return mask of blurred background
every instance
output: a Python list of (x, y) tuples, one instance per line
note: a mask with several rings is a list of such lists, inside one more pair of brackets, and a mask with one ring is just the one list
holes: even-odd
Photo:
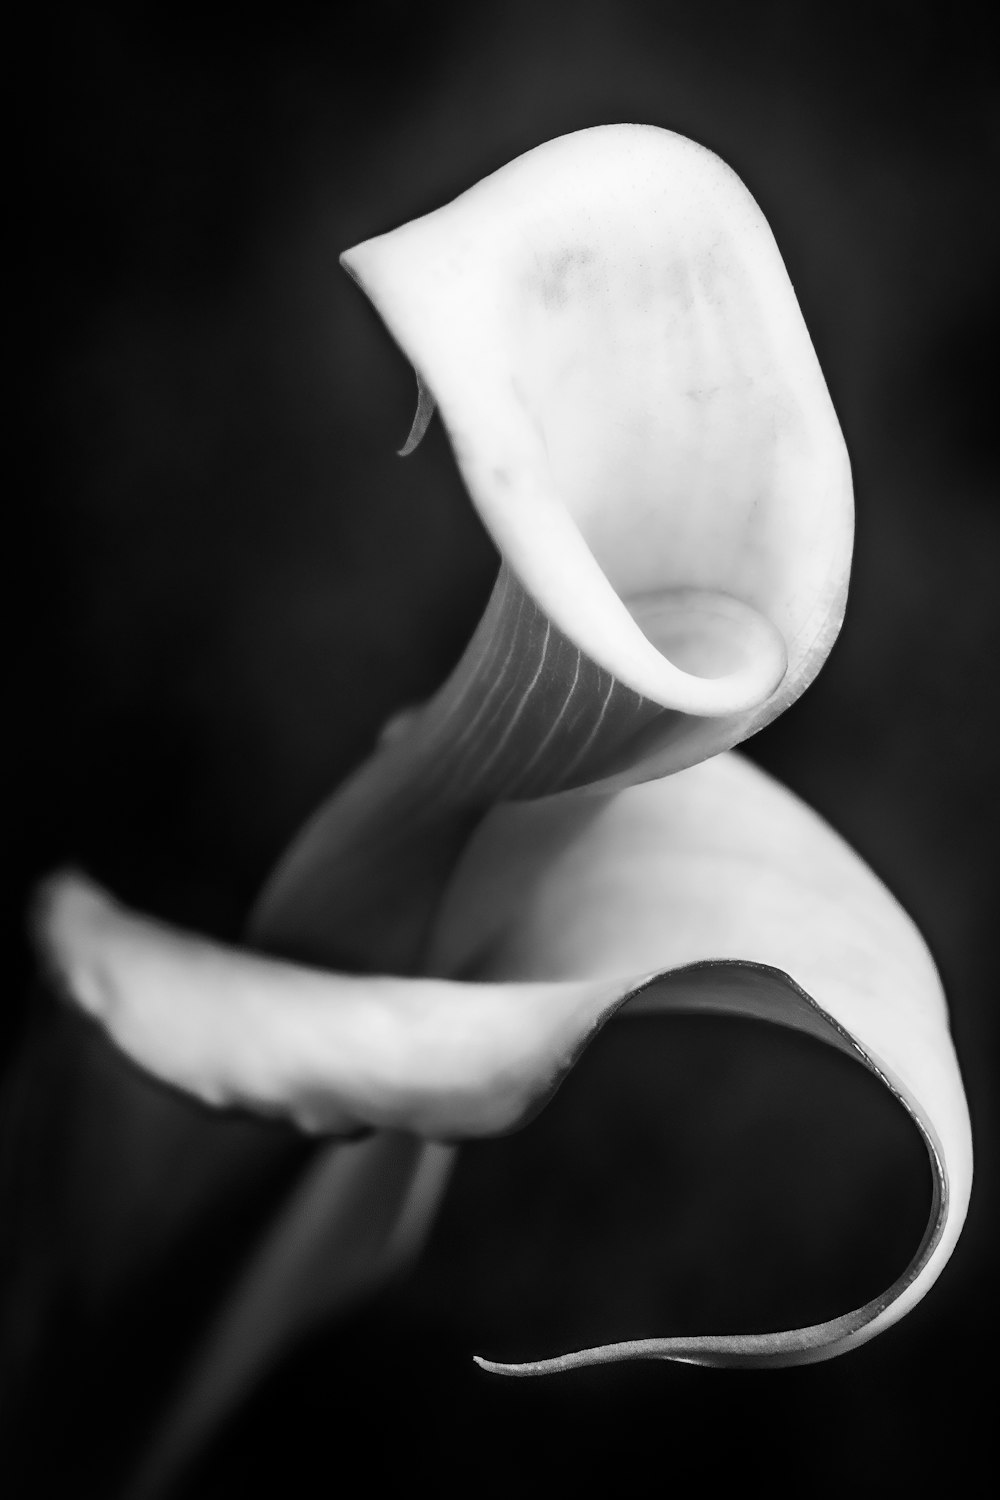
[[(43, 52), (48, 150), (39, 170), (50, 223), (40, 255), (43, 436), (22, 569), (34, 602), (19, 638), (23, 695), (9, 943), (16, 980), (3, 1016), (5, 1052), (19, 1063), (17, 1179), (37, 1206), (38, 1282), (64, 1275), (66, 1220), (44, 1204), (53, 1182), (111, 1236), (79, 1247), (101, 1287), (75, 1272), (42, 1321), (16, 1333), (42, 1367), (20, 1450), (33, 1494), (72, 1475), (76, 1494), (112, 1494), (203, 1314), (301, 1162), (304, 1146), (276, 1128), (214, 1120), (134, 1078), (37, 985), (21, 919), (34, 880), (58, 863), (78, 861), (130, 903), (234, 941), (262, 878), (304, 817), (367, 752), (387, 715), (430, 692), (459, 654), (488, 594), (496, 564), (435, 423), (416, 456), (396, 459), (414, 408), (414, 377), (336, 258), (346, 247), (434, 207), (544, 139), (600, 122), (645, 121), (689, 135), (724, 157), (758, 199), (786, 260), (848, 441), (858, 500), (857, 562), (845, 631), (818, 683), (749, 753), (818, 809), (867, 858), (920, 924), (942, 971), (973, 1114), (980, 1176), (967, 1231), (939, 1285), (901, 1327), (843, 1360), (799, 1372), (737, 1375), (650, 1364), (544, 1382), (490, 1381), (469, 1356), (532, 1357), (601, 1338), (770, 1326), (834, 1314), (885, 1285), (905, 1264), (926, 1213), (926, 1171), (906, 1125), (865, 1079), (794, 1039), (677, 1022), (669, 1039), (597, 1048), (537, 1131), (467, 1149), (428, 1251), (412, 1278), (344, 1326), (319, 1326), (267, 1379), (177, 1493), (210, 1496), (293, 1493), (315, 1472), (333, 1487), (359, 1457), (374, 1487), (424, 1478), (446, 1494), (706, 1479), (820, 1494), (954, 1474), (975, 1443), (969, 1354), (982, 1340), (986, 1269), (996, 1216), (994, 1031), (995, 760), (998, 516), (995, 400), (998, 90), (978, 6), (613, 1), (368, 4), (349, 13), (291, 2), (266, 19), (184, 20), (171, 7), (84, 6), (56, 13)], [(208, 1145), (229, 1130), (267, 1137), (259, 1176), (215, 1222)], [(171, 1138), (153, 1164), (102, 1100), (105, 1076)], [(117, 1229), (129, 1244), (150, 1236), (144, 1275), (114, 1261)], [(175, 1240), (161, 1234), (154, 1199), (181, 1205)], [(102, 1153), (117, 1164), (110, 1185), (92, 1167)], [(97, 1099), (86, 1141), (73, 1132)]]

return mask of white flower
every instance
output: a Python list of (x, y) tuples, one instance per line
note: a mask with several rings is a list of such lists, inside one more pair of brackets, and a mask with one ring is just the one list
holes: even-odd
[[(595, 1030), (624, 1007), (739, 1012), (811, 1031), (877, 1073), (909, 1109), (928, 1147), (936, 1189), (928, 1230), (906, 1273), (875, 1302), (818, 1327), (728, 1337), (654, 1338), (505, 1370), (530, 1373), (608, 1358), (658, 1357), (727, 1364), (801, 1363), (836, 1355), (890, 1326), (922, 1296), (944, 1266), (964, 1219), (972, 1176), (968, 1118), (936, 970), (912, 924), (875, 878), (817, 817), (730, 750), (801, 694), (823, 662), (844, 615), (852, 535), (850, 473), (837, 421), (775, 243), (757, 207), (730, 170), (702, 148), (660, 129), (619, 125), (566, 136), (525, 155), (436, 212), (358, 247), (343, 257), (418, 373), (421, 396), (411, 449), (437, 406), (471, 497), (503, 556), (495, 593), (462, 662), (429, 704), (409, 715), (299, 836), (260, 899), (244, 950), (229, 949), (133, 914), (75, 874), (53, 878), (40, 911), (41, 938), (71, 994), (143, 1068), (210, 1103), (286, 1115), (306, 1130), (344, 1136), (367, 1130), (400, 1132), (323, 1154), (301, 1201), (309, 1253), (347, 1222), (359, 1180), (392, 1179), (378, 1229), (358, 1219), (357, 1236), (372, 1241), (371, 1278), (418, 1240), (444, 1176), (444, 1141), (514, 1129), (544, 1103)], [(292, 1229), (233, 1307), (203, 1380), (223, 1406), (270, 1349), (316, 1309), (316, 1286), (302, 1299)], [(332, 1264), (324, 1301), (355, 1295)], [(267, 1285), (271, 1320), (254, 1341), (260, 1286)]]

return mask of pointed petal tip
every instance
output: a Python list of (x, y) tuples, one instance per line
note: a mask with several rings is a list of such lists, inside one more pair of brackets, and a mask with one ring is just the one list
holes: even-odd
[(360, 286), (362, 284), (355, 265), (354, 260), (355, 252), (360, 247), (354, 246), (342, 252), (338, 257), (338, 262), (342, 269)]
[(537, 1361), (513, 1362), (494, 1361), (478, 1355), (472, 1355), (473, 1362), (487, 1374), (521, 1378), (563, 1373), (575, 1367), (574, 1361), (579, 1357), (571, 1355), (555, 1357)]
[(397, 452), (399, 457), (407, 457), (414, 452), (423, 440), (435, 411), (436, 405), (433, 394), (425, 384), (418, 373), (417, 378), (418, 395), (417, 406), (409, 433), (403, 445)]
[(643, 1340), (596, 1347), (538, 1360), (518, 1362), (493, 1361), (478, 1355), (472, 1356), (475, 1363), (487, 1373), (518, 1378), (526, 1378), (565, 1373), (602, 1364), (618, 1363), (643, 1358), (669, 1359), (674, 1362), (699, 1363), (686, 1357), (679, 1347), (688, 1341), (676, 1340), (678, 1354), (666, 1354), (648, 1346), (658, 1343), (663, 1345), (668, 1341)]
[(830, 1322), (776, 1333), (720, 1335), (701, 1335), (638, 1339), (586, 1348), (557, 1356), (522, 1362), (491, 1361), (475, 1354), (473, 1361), (488, 1373), (521, 1378), (563, 1374), (597, 1366), (648, 1360), (720, 1369), (777, 1369), (829, 1361), (868, 1341), (885, 1326), (880, 1314), (885, 1311), (884, 1303), (872, 1304)]

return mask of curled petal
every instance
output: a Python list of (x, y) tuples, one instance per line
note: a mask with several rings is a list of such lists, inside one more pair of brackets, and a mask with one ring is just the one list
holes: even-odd
[(702, 1363), (781, 1365), (825, 1359), (866, 1341), (901, 1318), (931, 1287), (954, 1248), (967, 1211), (972, 1175), (971, 1130), (941, 987), (933, 962), (911, 921), (859, 858), (800, 802), (741, 758), (729, 754), (674, 777), (597, 800), (568, 796), (493, 811), (469, 846), (439, 923), (434, 958), (450, 971), (492, 982), (592, 979), (640, 967), (655, 976), (634, 990), (622, 1013), (680, 1009), (747, 1015), (801, 1029), (839, 1048), (876, 1074), (906, 1107), (922, 1135), (930, 1161), (935, 1192), (926, 1232), (906, 1271), (879, 1299), (822, 1326), (750, 1336), (641, 1340), (523, 1366), (491, 1366), (507, 1373), (541, 1373), (604, 1360), (655, 1357)]
[[(546, 618), (600, 667), (650, 702), (700, 720), (670, 734), (671, 758), (658, 761), (658, 774), (727, 747), (788, 706), (819, 668), (839, 628), (845, 601), (852, 532), (850, 474), (839, 427), (782, 261), (762, 214), (733, 172), (692, 141), (649, 126), (610, 126), (559, 138), (519, 158), (441, 209), (348, 251), (343, 258), (434, 395), (471, 496), (506, 561)], [(747, 637), (746, 622), (755, 615), (764, 622)]]
[(418, 373), (417, 377), (418, 395), (417, 406), (410, 431), (399, 453), (400, 458), (409, 456), (419, 445), (423, 439), (434, 413), (435, 405), (433, 396)]
[(932, 961), (911, 922), (867, 868), (817, 817), (749, 764), (730, 754), (666, 780), (600, 799), (569, 795), (495, 809), (468, 845), (437, 926), (428, 961), (461, 980), (333, 976), (205, 943), (126, 912), (75, 877), (65, 877), (51, 889), (45, 922), (49, 943), (74, 994), (138, 1063), (210, 1101), (288, 1114), (306, 1129), (349, 1132), (364, 1124), (443, 1138), (495, 1134), (522, 1124), (551, 1095), (583, 1046), (615, 1012), (702, 1011), (745, 1015), (800, 1029), (839, 1048), (878, 1076), (910, 1112), (926, 1144), (936, 1190), (926, 1233), (905, 1273), (880, 1298), (823, 1325), (767, 1334), (638, 1340), (528, 1365), (485, 1367), (509, 1373), (543, 1373), (606, 1360), (657, 1357), (726, 1364), (790, 1364), (828, 1358), (872, 1337), (899, 1319), (932, 1285), (957, 1241), (971, 1188), (971, 1135), (941, 989)]

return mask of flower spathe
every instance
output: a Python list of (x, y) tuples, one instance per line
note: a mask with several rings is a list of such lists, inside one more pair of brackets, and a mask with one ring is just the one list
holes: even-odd
[[(437, 405), (472, 500), (502, 553), (499, 577), (482, 622), (453, 675), (318, 812), (279, 865), (249, 924), (254, 951), (226, 949), (130, 913), (74, 875), (51, 882), (39, 923), (68, 991), (142, 1067), (209, 1102), (284, 1114), (311, 1132), (393, 1131), (351, 1148), (354, 1178), (396, 1172), (378, 1212), (425, 1223), (436, 1185), (415, 1198), (406, 1186), (439, 1148), (414, 1143), (510, 1130), (545, 1102), (588, 1038), (621, 1006), (737, 1010), (813, 1031), (878, 1073), (909, 1108), (927, 1144), (937, 1189), (927, 1232), (906, 1274), (881, 1300), (827, 1325), (744, 1338), (640, 1341), (568, 1360), (648, 1356), (739, 1363), (799, 1363), (839, 1353), (896, 1321), (939, 1274), (961, 1228), (972, 1176), (968, 1120), (935, 969), (907, 918), (859, 861), (801, 805), (728, 751), (794, 701), (820, 668), (844, 615), (852, 536), (850, 473), (838, 424), (781, 259), (758, 208), (729, 169), (696, 144), (652, 127), (613, 126), (565, 137), (526, 154), (444, 208), (347, 252), (344, 259), (417, 371), (422, 399), (411, 447)], [(238, 1358), (207, 1363), (227, 1401), (274, 1344), (274, 1320), (286, 1338), (317, 1305), (315, 1285), (303, 1302), (290, 1232), (263, 1261), (271, 1323), (255, 1344), (254, 1284), (237, 1298), (225, 1333)], [(345, 1154), (331, 1147), (301, 1196), (311, 1249), (358, 1204), (341, 1184)], [(331, 1265), (329, 1304), (343, 1294)]]
[[(550, 142), (495, 173), (446, 207), (347, 252), (341, 260), (368, 293), (438, 405), (472, 499), (504, 558), (546, 616), (597, 663), (640, 694), (678, 712), (725, 720), (724, 733), (700, 738), (686, 759), (699, 759), (755, 728), (794, 699), (825, 657), (843, 617), (851, 550), (851, 487), (846, 451), (823, 379), (775, 242), (758, 208), (732, 172), (709, 152), (682, 137), (646, 126), (617, 126), (585, 131)], [(698, 593), (741, 603), (746, 611), (724, 622), (700, 615)], [(747, 630), (751, 611), (775, 632)]]

